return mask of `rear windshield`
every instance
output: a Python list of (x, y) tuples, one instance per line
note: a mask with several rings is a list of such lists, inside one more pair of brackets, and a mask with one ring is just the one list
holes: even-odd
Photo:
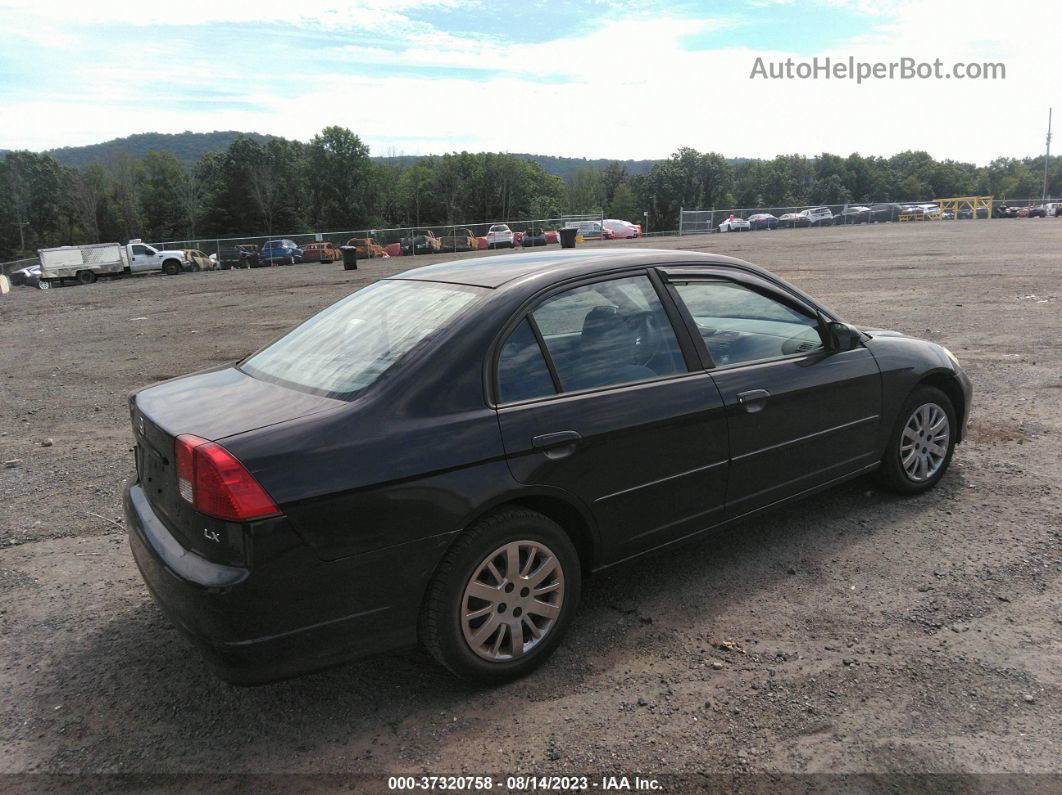
[(369, 386), (417, 344), (446, 327), (456, 314), (486, 292), (485, 288), (437, 283), (395, 280), (379, 282), (356, 292), (321, 312), (266, 348), (244, 361), (239, 368), (255, 378), (330, 397), (349, 399)]

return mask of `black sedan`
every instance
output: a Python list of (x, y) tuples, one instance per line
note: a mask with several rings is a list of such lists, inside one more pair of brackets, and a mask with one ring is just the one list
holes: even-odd
[(701, 537), (710, 531), (875, 470), (887, 486), (911, 495), (932, 488), (944, 474), (966, 424), (972, 387), (952, 354), (939, 345), (887, 331), (858, 328), (773, 274), (733, 258), (676, 251), (585, 250), (443, 263), (405, 272), (355, 292), (235, 366), (216, 368), (142, 389), (129, 398), (138, 472), (124, 493), (133, 555), (152, 593), (173, 622), (195, 641), (223, 679), (261, 682), (419, 641), (454, 674), (482, 682), (506, 681), (531, 671), (553, 651), (573, 618), (584, 575), (657, 548)]
[(544, 230), (537, 230), (531, 232), (525, 233), (521, 240), (520, 245), (525, 248), (540, 246), (546, 246), (548, 243)]

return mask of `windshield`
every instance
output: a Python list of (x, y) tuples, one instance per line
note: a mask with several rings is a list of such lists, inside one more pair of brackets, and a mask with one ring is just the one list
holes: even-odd
[(371, 385), (401, 357), (424, 339), (447, 326), (454, 316), (487, 290), (483, 288), (428, 282), (404, 281), (381, 281), (354, 293), (313, 317), (274, 343), (243, 362), (240, 369), (255, 378), (330, 397), (349, 398)]

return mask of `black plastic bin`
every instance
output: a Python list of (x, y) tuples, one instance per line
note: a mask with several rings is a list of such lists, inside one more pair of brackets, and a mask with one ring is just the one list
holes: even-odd
[(576, 245), (576, 239), (578, 232), (578, 228), (564, 228), (559, 231), (561, 246), (564, 248), (574, 248)]
[(340, 247), (342, 255), (342, 259), (344, 270), (353, 270), (357, 269), (357, 252), (356, 247), (345, 245)]

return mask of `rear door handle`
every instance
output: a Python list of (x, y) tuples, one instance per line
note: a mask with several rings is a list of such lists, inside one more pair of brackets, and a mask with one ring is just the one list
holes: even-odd
[(564, 445), (570, 445), (582, 439), (582, 437), (577, 431), (569, 430), (539, 435), (532, 438), (532, 447), (544, 450)]
[(548, 459), (555, 460), (570, 456), (576, 450), (576, 443), (581, 439), (581, 435), (575, 431), (569, 430), (539, 435), (532, 438), (532, 446), (536, 449), (541, 450)]
[(770, 394), (767, 390), (761, 389), (756, 389), (743, 392), (737, 394), (737, 402), (744, 407), (746, 412), (751, 413), (755, 413), (760, 411), (765, 407)]

